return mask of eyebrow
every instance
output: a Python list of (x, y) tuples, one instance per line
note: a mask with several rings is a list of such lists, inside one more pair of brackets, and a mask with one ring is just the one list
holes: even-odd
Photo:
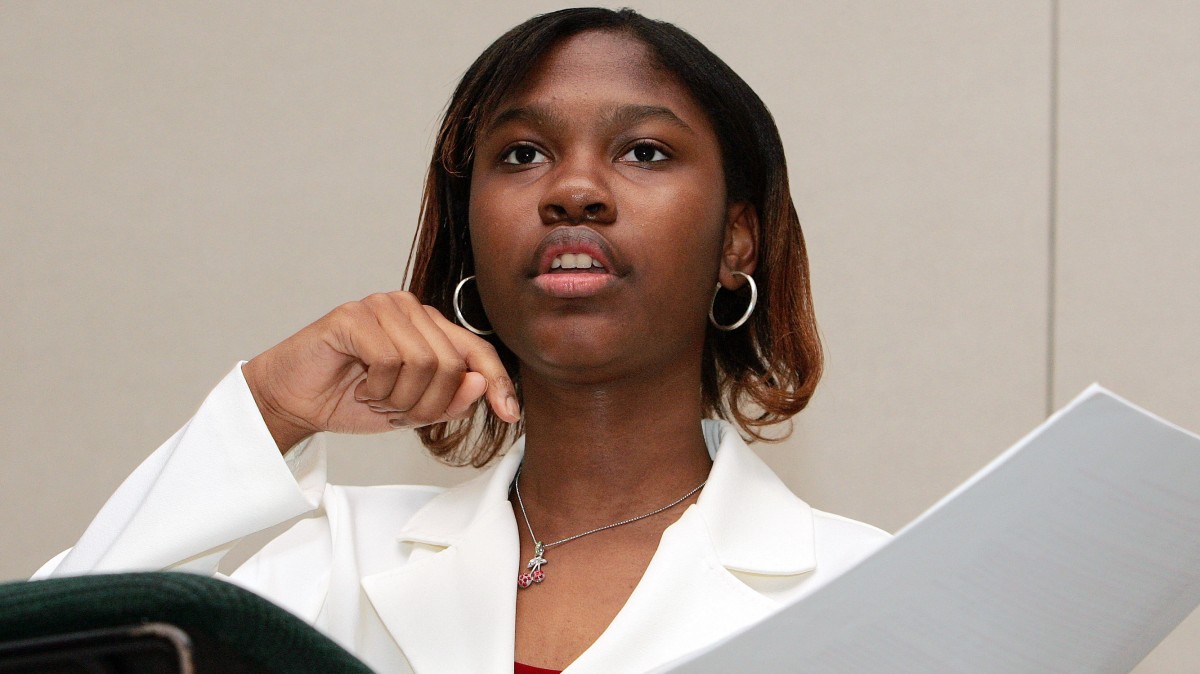
[(670, 109), (662, 106), (642, 105), (631, 105), (618, 106), (606, 115), (606, 123), (611, 127), (631, 126), (648, 119), (657, 119), (667, 122), (684, 130), (694, 133), (693, 129)]
[[(694, 133), (693, 128), (667, 107), (650, 105), (629, 104), (614, 107), (603, 114), (603, 124), (608, 128), (631, 126), (648, 119), (660, 119), (689, 132)], [(568, 125), (568, 118), (548, 106), (539, 104), (508, 108), (496, 115), (484, 129), (484, 136), (493, 132), (498, 128), (513, 121), (523, 121), (538, 127), (553, 129), (560, 129)]]

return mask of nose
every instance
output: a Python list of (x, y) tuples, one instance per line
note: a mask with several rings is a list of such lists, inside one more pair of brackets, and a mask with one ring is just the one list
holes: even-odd
[(543, 223), (548, 225), (593, 223), (598, 224), (612, 224), (616, 218), (616, 207), (612, 193), (603, 177), (603, 168), (592, 161), (579, 160), (571, 162), (564, 162), (557, 165), (539, 205), (539, 210)]

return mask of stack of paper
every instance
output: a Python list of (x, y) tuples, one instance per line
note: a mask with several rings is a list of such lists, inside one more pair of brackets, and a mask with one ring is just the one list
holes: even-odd
[(1200, 603), (1200, 438), (1137, 408), (1095, 385), (910, 525), (885, 546), (845, 574), (761, 624), (663, 670), (688, 674), (744, 672), (926, 672), (1127, 672)]

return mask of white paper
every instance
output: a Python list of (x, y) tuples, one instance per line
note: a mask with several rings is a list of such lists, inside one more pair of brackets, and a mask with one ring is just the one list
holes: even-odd
[(1200, 603), (1200, 438), (1152, 415), (1095, 385), (896, 535), (893, 540), (845, 574), (762, 623), (660, 671), (699, 674), (742, 672), (814, 672), (818, 673), (941, 672), (1128, 672)]

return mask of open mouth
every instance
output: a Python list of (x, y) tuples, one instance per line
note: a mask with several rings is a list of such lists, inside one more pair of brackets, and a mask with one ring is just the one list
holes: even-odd
[(620, 275), (620, 265), (614, 265), (614, 251), (606, 239), (597, 232), (587, 227), (566, 226), (555, 229), (545, 236), (535, 252), (530, 271), (533, 276), (545, 274), (613, 274)]
[(579, 299), (593, 297), (605, 292), (619, 281), (625, 270), (608, 242), (603, 236), (587, 227), (570, 226), (557, 228), (545, 237), (535, 252), (533, 264), (530, 270), (532, 283), (548, 296), (564, 299)]
[(577, 253), (563, 253), (555, 256), (547, 273), (607, 273), (607, 269), (601, 261), (584, 252)]

